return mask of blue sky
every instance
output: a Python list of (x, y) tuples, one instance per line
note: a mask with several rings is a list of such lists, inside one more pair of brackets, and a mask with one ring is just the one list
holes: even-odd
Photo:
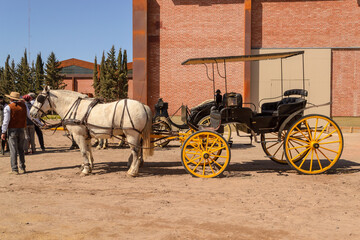
[(132, 61), (132, 0), (64, 0), (60, 1), (50, 0), (0, 0), (0, 66), (4, 66), (5, 61), (8, 54), (16, 63), (20, 62), (25, 50), (29, 48), (29, 2), (30, 4), (30, 60), (35, 61), (38, 53), (40, 52), (45, 63), (52, 50), (59, 61), (75, 58), (91, 62), (93, 62), (96, 55), (100, 63), (103, 50), (107, 53), (114, 44), (117, 53), (120, 48), (127, 50), (128, 58), (128, 62)]

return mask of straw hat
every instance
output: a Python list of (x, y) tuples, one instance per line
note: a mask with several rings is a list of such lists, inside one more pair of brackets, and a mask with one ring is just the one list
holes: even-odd
[(23, 99), (20, 99), (20, 93), (16, 92), (11, 92), (10, 95), (5, 94), (5, 96), (9, 98), (10, 99), (21, 101)]

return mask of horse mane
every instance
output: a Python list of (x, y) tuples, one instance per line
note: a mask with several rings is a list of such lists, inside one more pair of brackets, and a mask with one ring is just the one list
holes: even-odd
[(88, 95), (73, 91), (67, 90), (50, 90), (50, 92), (55, 92), (55, 93), (59, 92), (60, 93), (61, 91), (61, 94), (73, 97), (76, 97), (89, 98)]

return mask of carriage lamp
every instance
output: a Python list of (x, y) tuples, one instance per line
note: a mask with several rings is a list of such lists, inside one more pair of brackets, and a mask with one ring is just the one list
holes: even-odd
[(238, 97), (237, 99), (236, 95), (229, 95), (227, 99), (227, 106), (230, 107), (238, 106), (239, 102), (238, 104)]

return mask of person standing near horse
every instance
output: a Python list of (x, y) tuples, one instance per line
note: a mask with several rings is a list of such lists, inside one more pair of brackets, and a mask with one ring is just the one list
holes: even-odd
[[(44, 140), (42, 131), (39, 126), (35, 124), (34, 126), (36, 134), (38, 138), (39, 143), (42, 150), (44, 153), (45, 149)], [(31, 92), (27, 94), (31, 97), (31, 102), (30, 100), (31, 106), (34, 104), (36, 98), (36, 94)], [(32, 107), (28, 108), (28, 109), (32, 109), (30, 108)]]
[[(25, 154), (32, 154), (36, 152), (35, 143), (35, 125), (33, 121), (28, 117), (27, 118), (27, 122), (25, 130), (25, 137), (24, 148)], [(25, 95), (22, 97), (25, 101), (25, 104), (28, 110), (31, 109), (32, 105), (30, 101), (31, 101), (31, 97), (29, 95)], [(29, 146), (31, 146), (30, 152), (29, 150)]]
[[(9, 105), (5, 106), (4, 111), (4, 118), (2, 126), (2, 133), (1, 138), (4, 142), (8, 133), (8, 141), (10, 152), (10, 159), (12, 171), (11, 174), (26, 173), (26, 169), (24, 151), (24, 144), (25, 136), (24, 129), (26, 126), (26, 121), (28, 113), (27, 107), (20, 97), (20, 93), (16, 92), (11, 92), (10, 95), (4, 95), (11, 100)], [(18, 170), (17, 155), (19, 155), (19, 161), (20, 165)]]

